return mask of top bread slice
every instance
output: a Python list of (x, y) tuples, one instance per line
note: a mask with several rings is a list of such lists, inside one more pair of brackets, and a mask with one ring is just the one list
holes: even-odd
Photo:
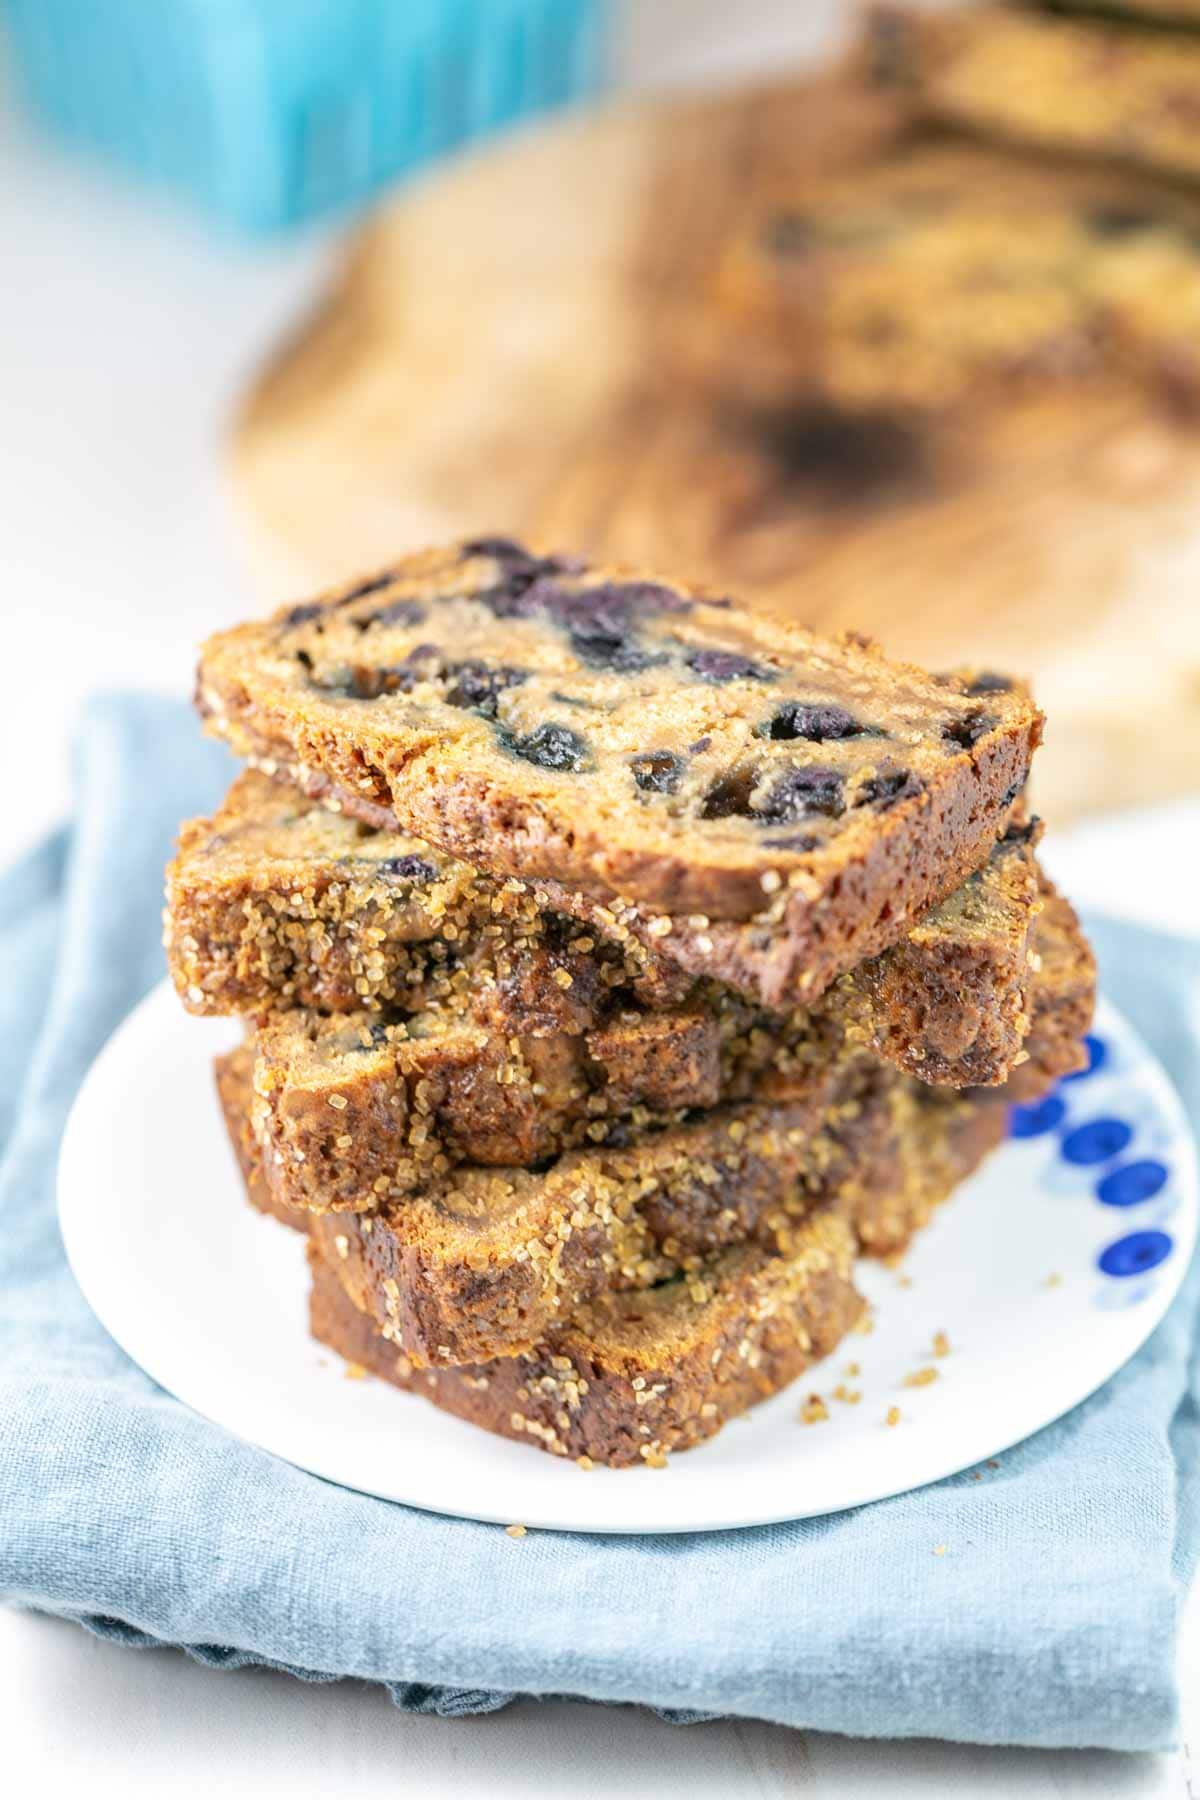
[(383, 808), (405, 829), (495, 875), (546, 878), (596, 897), (658, 909), (664, 936), (677, 916), (703, 939), (708, 923), (737, 922), (770, 972), (769, 1004), (803, 997), (903, 934), (909, 923), (959, 886), (987, 857), (1024, 783), (1043, 723), (1037, 706), (1017, 690), (977, 695), (886, 658), (863, 640), (827, 641), (700, 593), (491, 540), (410, 556), (389, 571), (211, 639), (202, 653), (197, 701), (212, 730), (261, 763), (280, 758), (376, 823)]

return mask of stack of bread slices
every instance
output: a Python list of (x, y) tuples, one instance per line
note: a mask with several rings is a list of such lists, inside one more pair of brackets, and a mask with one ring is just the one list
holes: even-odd
[(186, 823), (168, 877), (167, 944), (174, 982), (191, 1012), (243, 1017), (245, 1042), (217, 1063), (217, 1090), (252, 1203), (308, 1236), (313, 1334), (348, 1360), (484, 1428), (583, 1463), (660, 1466), (827, 1355), (863, 1314), (853, 1270), (858, 1255), (893, 1256), (1005, 1135), (1010, 1101), (1033, 1101), (1083, 1062), (1095, 967), (1073, 911), (1041, 873), (1024, 790), (1042, 716), (1018, 683), (984, 672), (929, 676), (856, 639), (829, 642), (696, 591), (492, 538), (435, 551), (211, 640), (202, 654), (197, 698), (205, 723), (248, 763), (215, 816)]

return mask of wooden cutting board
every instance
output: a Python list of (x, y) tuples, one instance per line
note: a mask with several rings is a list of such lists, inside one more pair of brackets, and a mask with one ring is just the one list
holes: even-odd
[[(867, 432), (815, 422), (792, 403), (754, 414), (731, 403), (718, 372), (685, 353), (718, 249), (760, 195), (907, 149), (908, 139), (886, 103), (836, 74), (694, 102), (623, 107), (525, 135), (410, 190), (362, 232), (322, 309), (277, 356), (244, 402), (234, 438), (233, 469), (256, 564), (271, 598), (292, 594), (461, 532), (506, 532), (708, 581), (826, 630), (852, 625), (937, 668), (965, 660), (1030, 674), (1051, 721), (1038, 770), (1037, 805), (1052, 816), (1141, 803), (1200, 784), (1200, 429), (1172, 422), (1130, 388), (1094, 386), (1021, 399), (955, 430)], [(1002, 153), (978, 149), (981, 184)]]

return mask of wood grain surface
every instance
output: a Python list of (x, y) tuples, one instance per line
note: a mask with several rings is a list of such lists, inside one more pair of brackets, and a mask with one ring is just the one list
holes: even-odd
[[(852, 625), (937, 668), (967, 661), (1031, 675), (1050, 720), (1035, 800), (1054, 819), (1200, 786), (1200, 432), (1116, 380), (1031, 392), (954, 426), (862, 428), (817, 417), (784, 394), (777, 405), (740, 403), (734, 377), (743, 347), (705, 311), (715, 256), (762, 196), (915, 150), (911, 131), (879, 100), (840, 72), (696, 101), (619, 107), (528, 134), (460, 162), (396, 201), (360, 234), (325, 305), (279, 353), (248, 396), (235, 429), (232, 474), (268, 597), (289, 595), (459, 532), (504, 531), (706, 581), (826, 630)], [(963, 146), (981, 189), (1013, 165), (1004, 152)]]

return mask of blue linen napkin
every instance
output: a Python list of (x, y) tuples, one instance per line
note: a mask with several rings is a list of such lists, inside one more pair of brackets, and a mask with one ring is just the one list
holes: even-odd
[[(646, 1703), (675, 1718), (736, 1714), (860, 1736), (918, 1735), (987, 1743), (1151, 1749), (1170, 1745), (1177, 1725), (1174, 1649), (1179, 1604), (1200, 1544), (1200, 1373), (1195, 1340), (1199, 1269), (1149, 1344), (1101, 1393), (1015, 1450), (982, 1483), (963, 1477), (834, 1517), (715, 1535), (621, 1538), (533, 1533), (517, 1543), (497, 1527), (431, 1516), (334, 1487), (237, 1440), (176, 1402), (127, 1359), (91, 1315), (66, 1269), (53, 1206), (54, 1167), (64, 1119), (87, 1066), (121, 1017), (160, 975), (160, 873), (178, 820), (215, 803), (232, 769), (180, 704), (131, 695), (94, 701), (80, 732), (75, 820), (0, 882), (0, 1595), (132, 1646), (169, 1643), (216, 1667), (266, 1664), (314, 1681), (347, 1674), (384, 1682), (400, 1707), (451, 1715), (496, 1709), (521, 1693)], [(1093, 920), (1107, 988), (1170, 1067), (1194, 1119), (1200, 1115), (1200, 1052), (1192, 1022), (1200, 987), (1200, 945)], [(953, 1558), (934, 1558), (931, 1542), (953, 1541)]]

